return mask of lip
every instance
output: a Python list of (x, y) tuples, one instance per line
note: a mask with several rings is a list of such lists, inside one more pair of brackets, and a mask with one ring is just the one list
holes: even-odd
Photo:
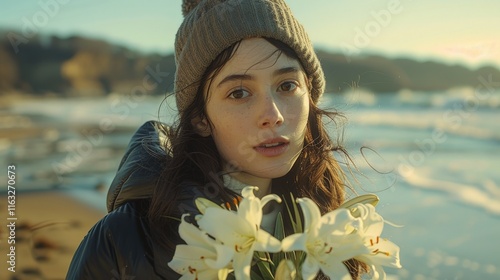
[(283, 137), (275, 137), (277, 138), (268, 139), (264, 141), (253, 147), (255, 151), (264, 156), (269, 157), (275, 157), (285, 153), (289, 146), (289, 140)]

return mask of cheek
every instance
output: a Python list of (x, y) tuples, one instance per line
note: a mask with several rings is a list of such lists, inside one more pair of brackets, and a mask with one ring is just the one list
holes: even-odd
[(213, 113), (208, 115), (212, 123), (214, 132), (217, 135), (231, 135), (234, 131), (242, 128), (243, 124), (241, 120), (244, 120), (245, 118), (241, 116), (241, 114), (233, 112), (219, 108), (219, 110), (216, 109), (212, 111)]
[(296, 108), (295, 112), (295, 118), (293, 119), (293, 123), (292, 128), (293, 126), (295, 131), (294, 134), (295, 134), (297, 138), (295, 139), (300, 139), (303, 141), (306, 133), (309, 119), (309, 104), (308, 100), (304, 100), (299, 106), (295, 107)]
[(238, 132), (244, 131), (248, 129), (248, 122), (250, 118), (251, 110), (248, 110), (248, 108), (243, 108), (235, 106), (224, 104), (224, 102), (214, 102), (211, 104), (207, 104), (207, 114), (212, 123), (214, 132), (215, 134), (228, 136), (231, 135), (238, 134)]
[(309, 114), (309, 100), (308, 98), (304, 98), (300, 100), (299, 100), (292, 109), (292, 113), (290, 115), (294, 121), (296, 126), (299, 128), (307, 125)]
[(237, 149), (238, 143), (242, 141), (242, 135), (241, 131), (244, 131), (244, 126), (242, 121), (236, 121), (242, 119), (238, 116), (227, 114), (218, 115), (211, 119), (213, 127), (212, 128), (212, 136), (219, 150), (226, 150)]
[(258, 135), (252, 134), (255, 132), (249, 125), (249, 118), (241, 116), (242, 112), (236, 113), (230, 113), (226, 112), (220, 115), (212, 120), (213, 125), (212, 132), (212, 137), (220, 155), (224, 161), (238, 166), (247, 162), (247, 159), (252, 158), (253, 151), (250, 147), (257, 141)]

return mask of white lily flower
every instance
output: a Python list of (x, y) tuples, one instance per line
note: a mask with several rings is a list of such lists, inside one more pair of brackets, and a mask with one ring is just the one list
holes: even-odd
[(179, 227), (179, 232), (180, 236), (187, 244), (177, 245), (173, 259), (168, 264), (173, 270), (182, 275), (180, 279), (184, 280), (199, 279), (217, 279), (222, 280), (226, 279), (228, 273), (232, 271), (231, 262), (233, 255), (233, 250), (211, 238), (205, 233), (195, 226), (185, 221), (184, 216)]
[(253, 194), (253, 190), (258, 189), (255, 187), (247, 187), (242, 190), (243, 198), (239, 205), (236, 213), (221, 208), (211, 207), (205, 209), (204, 215), (199, 216), (198, 224), (201, 229), (205, 231), (216, 239), (224, 243), (224, 245), (233, 250), (233, 265), (235, 277), (239, 280), (250, 279), (250, 268), (254, 251), (279, 252), (281, 248), (280, 241), (267, 232), (260, 229), (262, 217), (262, 209), (270, 200), (282, 201), (277, 195), (268, 195), (260, 199)]
[(375, 206), (368, 204), (358, 204), (351, 208), (351, 212), (355, 217), (359, 217), (362, 221), (362, 225), (359, 229), (359, 233), (363, 236), (365, 246), (369, 249), (369, 253), (362, 254), (355, 257), (357, 259), (370, 266), (373, 272), (373, 279), (386, 279), (386, 274), (382, 267), (383, 266), (401, 268), (399, 256), (399, 247), (392, 242), (384, 238), (381, 238), (380, 235), (383, 229), (384, 221), (382, 217), (375, 211)]
[(349, 272), (343, 262), (354, 257), (365, 253), (369, 253), (368, 249), (364, 246), (363, 241), (355, 229), (360, 227), (360, 219), (353, 217), (348, 209), (337, 209), (322, 216), (318, 207), (310, 198), (303, 198), (296, 200), (300, 203), (304, 217), (304, 233), (299, 233), (288, 236), (282, 242), (283, 252), (298, 250), (306, 251), (307, 255), (305, 260), (301, 267), (302, 279), (314, 279), (320, 270), (332, 279), (351, 279)]

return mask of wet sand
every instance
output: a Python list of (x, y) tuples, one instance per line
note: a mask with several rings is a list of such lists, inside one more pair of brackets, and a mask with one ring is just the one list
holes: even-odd
[[(8, 220), (8, 198), (4, 195), (0, 196), (1, 221), (5, 224), (0, 230), (1, 240), (1, 251), (2, 259), (0, 273), (0, 279), (12, 280), (17, 279), (64, 279), (73, 255), (79, 244), (88, 231), (105, 213), (97, 209), (92, 208), (87, 205), (68, 196), (60, 191), (50, 191), (28, 192), (16, 193), (14, 218), (18, 220)], [(15, 269), (11, 268), (14, 263), (9, 263), (12, 253), (10, 246), (15, 246)], [(9, 224), (11, 228), (15, 222), (15, 233), (9, 229)], [(11, 241), (15, 239), (15, 244)]]

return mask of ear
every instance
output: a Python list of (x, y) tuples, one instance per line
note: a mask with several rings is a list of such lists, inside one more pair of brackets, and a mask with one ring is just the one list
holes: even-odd
[(192, 120), (191, 122), (196, 133), (203, 137), (206, 137), (211, 135), (211, 131), (210, 127), (206, 118), (202, 119), (198, 117), (197, 117), (193, 119)]

